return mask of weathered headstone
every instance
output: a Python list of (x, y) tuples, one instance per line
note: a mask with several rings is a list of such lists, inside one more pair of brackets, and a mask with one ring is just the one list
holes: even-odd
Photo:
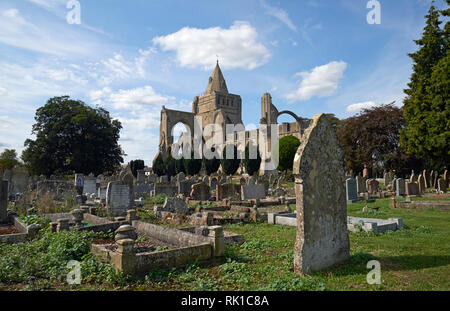
[(256, 181), (256, 178), (254, 176), (250, 176), (248, 180), (247, 185), (255, 185)]
[(240, 200), (241, 195), (241, 189), (240, 191), (241, 186), (229, 183), (230, 184), (224, 183), (226, 184), (218, 184), (216, 187), (216, 201), (220, 201), (227, 198)]
[(190, 196), (192, 200), (205, 201), (209, 200), (211, 195), (210, 194), (210, 187), (206, 184), (202, 182), (201, 183), (197, 183), (192, 185)]
[(366, 164), (364, 164), (363, 175), (363, 177), (368, 178), (369, 178), (369, 171)]
[(84, 176), (84, 181), (83, 192), (84, 194), (88, 194), (97, 193), (96, 182), (96, 177), (88, 175), (90, 176)]
[(368, 190), (369, 194), (374, 194), (378, 192), (379, 190), (379, 183), (378, 181), (374, 179), (370, 179), (369, 181), (368, 179)]
[(2, 180), (0, 180), (0, 223), (4, 223), (7, 222), (7, 216), (8, 198), (8, 181)]
[(339, 144), (335, 129), (325, 114), (319, 114), (311, 121), (311, 125), (305, 132), (302, 138), (302, 142), (295, 155), (294, 164), (297, 216), (297, 234), (294, 252), (294, 270), (300, 274), (309, 274), (313, 271), (326, 268), (350, 258), (350, 246), (347, 228), (347, 209), (345, 189), (344, 153)]
[(412, 183), (416, 182), (417, 180), (417, 178), (414, 172), (414, 170), (412, 170), (409, 182)]
[(126, 213), (126, 211), (134, 207), (134, 195), (132, 186), (126, 182), (120, 181), (108, 182), (106, 194), (106, 203), (107, 209), (110, 214), (115, 217), (120, 216), (124, 216)]
[(186, 203), (185, 200), (178, 198), (166, 198), (166, 199), (162, 208), (158, 207), (154, 207), (154, 212), (162, 211), (167, 212), (181, 214), (185, 215), (189, 214), (189, 208)]
[(178, 190), (178, 194), (182, 194), (186, 196), (190, 196), (192, 185), (193, 185), (196, 183), (190, 180), (185, 180), (177, 183)]
[(364, 177), (360, 176), (356, 176), (357, 192), (359, 193), (363, 193), (367, 192), (366, 183), (366, 181)]
[(396, 181), (396, 196), (398, 197), (406, 195), (405, 182), (405, 180), (401, 178), (398, 178)]
[(424, 178), (424, 182), (425, 186), (424, 190), (429, 187), (429, 178), (427, 174), (427, 171), (425, 170), (424, 169), (422, 175)]
[(241, 187), (241, 199), (244, 200), (258, 200), (265, 199), (266, 197), (264, 184), (254, 184), (252, 185), (245, 185)]
[(418, 180), (418, 188), (419, 194), (420, 194), (424, 193), (426, 188), (425, 179), (423, 175), (421, 175), (423, 174), (419, 175)]
[(357, 188), (357, 184), (356, 179), (350, 178), (346, 180), (346, 196), (347, 202), (351, 202), (349, 203), (355, 202), (358, 198)]
[(146, 176), (145, 175), (145, 170), (137, 170), (137, 182), (138, 184), (142, 184), (145, 183)]
[(419, 184), (416, 182), (406, 182), (405, 185), (405, 191), (407, 196), (416, 195), (420, 194), (419, 193)]

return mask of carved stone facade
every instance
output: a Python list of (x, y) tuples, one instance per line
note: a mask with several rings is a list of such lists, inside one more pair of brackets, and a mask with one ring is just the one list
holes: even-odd
[[(225, 130), (227, 125), (234, 125), (243, 124), (242, 119), (242, 101), (241, 96), (229, 93), (224, 77), (218, 63), (217, 64), (210, 78), (204, 95), (195, 97), (192, 104), (192, 112), (179, 111), (167, 109), (164, 105), (161, 112), (160, 136), (159, 153), (155, 156), (155, 160), (160, 154), (165, 161), (170, 151), (170, 146), (174, 143), (173, 138), (173, 128), (180, 122), (190, 129), (192, 139), (194, 135), (194, 119), (200, 116), (202, 123), (202, 132), (208, 124), (216, 124), (221, 126)], [(296, 121), (292, 123), (284, 123), (278, 126), (278, 138), (292, 135), (300, 139), (304, 131), (309, 125), (310, 120), (301, 118), (291, 111), (279, 111), (272, 103), (271, 94), (267, 93), (261, 99), (261, 110), (262, 116), (260, 120), (260, 125), (267, 125), (268, 145), (266, 150), (270, 150), (270, 132), (272, 124), (278, 124), (277, 120), (280, 115), (287, 114), (292, 116)], [(250, 132), (246, 131), (245, 136), (246, 144), (248, 144), (250, 137)], [(223, 141), (226, 141), (225, 132), (223, 136)], [(234, 139), (238, 139), (237, 133)]]

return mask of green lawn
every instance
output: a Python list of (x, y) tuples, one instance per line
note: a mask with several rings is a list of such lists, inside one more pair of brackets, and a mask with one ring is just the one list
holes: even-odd
[[(58, 278), (46, 278), (42, 271), (36, 272), (32, 269), (23, 272), (8, 264), (20, 259), (20, 248), (16, 249), (17, 257), (9, 258), (7, 254), (0, 254), (4, 266), (0, 264), (0, 289), (41, 289), (98, 290), (105, 289), (128, 290), (450, 290), (450, 213), (442, 211), (389, 209), (389, 199), (380, 199), (373, 203), (359, 202), (348, 206), (349, 216), (380, 218), (398, 217), (403, 218), (405, 230), (378, 235), (370, 233), (350, 233), (351, 249), (351, 257), (348, 261), (326, 270), (313, 273), (312, 277), (298, 277), (293, 271), (293, 249), (296, 231), (294, 227), (276, 226), (264, 223), (241, 225), (227, 225), (225, 230), (243, 234), (247, 242), (240, 246), (227, 247), (225, 260), (205, 265), (193, 263), (187, 268), (168, 271), (153, 271), (147, 275), (145, 279), (129, 279), (113, 274), (108, 266), (96, 264), (88, 257), (78, 256), (83, 259), (82, 272), (89, 278), (80, 286), (70, 287)], [(79, 249), (71, 232), (70, 240), (73, 245), (66, 242), (69, 237), (63, 235), (56, 240), (50, 235), (51, 243), (39, 243), (33, 246), (34, 251), (27, 255), (30, 259), (41, 258), (45, 262), (47, 257), (36, 253), (58, 249), (62, 245), (70, 245), (72, 251)], [(373, 259), (380, 261), (382, 285), (368, 285), (365, 277), (369, 271), (366, 267), (367, 262)], [(362, 208), (366, 205), (380, 207), (378, 212), (372, 210), (363, 214)], [(15, 282), (8, 277), (12, 270), (18, 279), (27, 281)], [(63, 252), (57, 252), (62, 257), (58, 264), (62, 265), (64, 261)], [(146, 221), (152, 222), (154, 218), (148, 217)], [(87, 249), (85, 245), (80, 249)]]

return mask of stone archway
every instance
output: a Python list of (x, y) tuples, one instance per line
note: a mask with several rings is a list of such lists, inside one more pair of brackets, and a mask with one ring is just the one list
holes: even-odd
[(173, 129), (177, 124), (181, 123), (185, 125), (189, 129), (191, 133), (192, 138), (194, 134), (194, 113), (172, 110), (167, 109), (163, 106), (161, 113), (160, 137), (159, 152), (162, 156), (164, 160), (168, 157), (170, 149), (173, 143)]

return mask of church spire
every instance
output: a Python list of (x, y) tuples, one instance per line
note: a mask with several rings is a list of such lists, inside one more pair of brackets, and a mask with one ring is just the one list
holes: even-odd
[(209, 79), (209, 82), (205, 94), (213, 94), (213, 92), (218, 92), (228, 94), (228, 90), (227, 87), (226, 82), (220, 69), (218, 60), (217, 59), (217, 63), (212, 75)]

